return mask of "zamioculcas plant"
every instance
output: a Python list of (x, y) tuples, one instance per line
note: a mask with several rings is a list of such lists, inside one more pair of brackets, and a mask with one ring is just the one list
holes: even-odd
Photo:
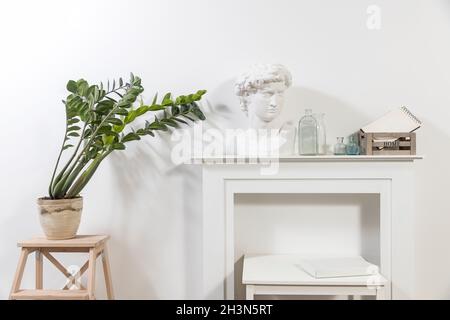
[[(79, 224), (82, 206), (82, 199), (79, 195), (104, 159), (114, 151), (126, 149), (127, 144), (133, 141), (138, 140), (147, 135), (154, 136), (156, 131), (167, 131), (170, 127), (177, 128), (181, 125), (198, 120), (205, 120), (205, 116), (197, 103), (207, 91), (201, 89), (195, 93), (174, 98), (168, 93), (160, 100), (156, 94), (150, 104), (145, 104), (142, 100), (141, 95), (144, 90), (140, 78), (131, 74), (129, 82), (124, 82), (122, 78), (118, 80), (98, 85), (89, 85), (87, 81), (81, 79), (77, 81), (70, 80), (67, 84), (67, 89), (70, 93), (63, 102), (66, 112), (66, 125), (64, 137), (48, 189), (49, 196), (38, 200), (41, 210), (41, 223), (48, 238), (69, 238), (75, 236)], [(69, 230), (48, 230), (56, 225), (54, 219), (48, 222), (49, 213), (64, 213), (76, 220), (77, 225)], [(131, 127), (132, 122), (141, 117), (149, 119), (140, 127)], [(70, 153), (67, 162), (62, 166), (61, 161), (63, 153)], [(67, 218), (59, 214), (60, 219)], [(67, 221), (60, 222), (67, 225)]]

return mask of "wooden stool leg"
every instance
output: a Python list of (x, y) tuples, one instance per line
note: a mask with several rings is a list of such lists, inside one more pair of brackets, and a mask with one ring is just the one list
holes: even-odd
[(19, 291), (26, 263), (29, 252), (30, 251), (26, 248), (22, 248), (18, 264), (14, 278), (12, 288), (10, 293), (10, 299), (12, 299), (11, 294), (15, 293)]
[(110, 266), (109, 261), (109, 257), (106, 245), (105, 245), (103, 250), (102, 253), (102, 261), (104, 274), (106, 287), (107, 292), (107, 296), (109, 300), (114, 300), (114, 295), (112, 282), (112, 278)]
[(35, 267), (36, 279), (36, 286), (35, 284), (36, 289), (43, 289), (43, 258), (42, 254), (40, 250), (37, 250), (35, 253), (35, 257), (36, 263)]
[(88, 278), (88, 286), (87, 288), (90, 300), (94, 300), (95, 298), (95, 283), (96, 263), (96, 257), (97, 257), (95, 248), (91, 248), (89, 251), (89, 257)]

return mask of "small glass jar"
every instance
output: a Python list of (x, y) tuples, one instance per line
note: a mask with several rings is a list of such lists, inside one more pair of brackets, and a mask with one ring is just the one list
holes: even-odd
[(296, 130), (296, 128), (294, 124), (290, 121), (285, 123), (279, 131), (279, 137), (281, 141), (284, 141), (284, 143), (280, 145), (279, 152), (280, 155), (290, 155), (288, 156), (295, 154)]
[(357, 140), (354, 135), (353, 135), (349, 137), (349, 141), (346, 146), (346, 151), (347, 155), (359, 155), (360, 153), (360, 148), (358, 143)]
[(317, 150), (317, 154), (320, 155), (325, 155), (327, 154), (326, 133), (325, 118), (325, 114), (323, 113), (315, 113), (313, 115), (317, 122), (317, 144), (318, 142)]
[(334, 147), (334, 154), (337, 155), (346, 155), (346, 146), (344, 143), (344, 137), (337, 137), (337, 141)]

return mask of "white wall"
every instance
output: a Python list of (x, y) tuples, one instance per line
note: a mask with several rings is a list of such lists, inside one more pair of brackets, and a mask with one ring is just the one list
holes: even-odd
[[(209, 115), (212, 125), (221, 128), (235, 126), (243, 120), (232, 90), (232, 77), (254, 62), (277, 62), (285, 64), (293, 73), (294, 83), (288, 94), (284, 117), (298, 119), (306, 107), (327, 111), (329, 138), (347, 134), (393, 107), (408, 105), (425, 123), (419, 134), (419, 152), (426, 155), (426, 160), (417, 163), (417, 193), (410, 196), (417, 200), (417, 298), (450, 298), (450, 256), (449, 249), (450, 205), (446, 198), (449, 189), (450, 171), (446, 165), (450, 152), (448, 119), (450, 99), (450, 2), (445, 0), (347, 1), (236, 0), (220, 1), (195, 0), (113, 1), (31, 1), (17, 0), (3, 3), (0, 12), (0, 49), (1, 124), (0, 191), (2, 207), (0, 218), (0, 298), (7, 298), (18, 255), (15, 241), (40, 232), (35, 205), (35, 198), (44, 195), (63, 131), (64, 114), (60, 99), (64, 97), (66, 80), (84, 77), (92, 82), (125, 75), (131, 70), (143, 78), (147, 100), (155, 91), (181, 93), (201, 88), (208, 89)], [(116, 291), (119, 298), (200, 298), (201, 253), (200, 168), (172, 166), (169, 156), (170, 147), (167, 141), (150, 138), (126, 152), (114, 155), (101, 168), (85, 191), (85, 209), (80, 233), (108, 233), (112, 235), (111, 252)], [(377, 4), (382, 10), (381, 30), (368, 30), (366, 26), (366, 7), (371, 4)], [(61, 283), (50, 273), (45, 273), (54, 285)], [(31, 286), (33, 280), (29, 277), (24, 280)]]

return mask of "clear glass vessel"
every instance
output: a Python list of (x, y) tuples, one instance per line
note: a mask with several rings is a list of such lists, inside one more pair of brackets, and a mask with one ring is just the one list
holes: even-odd
[(279, 150), (279, 154), (282, 155), (291, 155), (295, 154), (296, 134), (296, 127), (294, 123), (290, 121), (285, 123), (282, 127), (279, 132), (280, 136), (279, 138), (283, 141), (286, 141), (280, 146)]
[(323, 113), (317, 113), (313, 115), (315, 118), (317, 122), (317, 144), (318, 142), (317, 154), (322, 155), (327, 155), (326, 131), (325, 118), (325, 114)]
[(360, 149), (359, 144), (357, 140), (354, 135), (352, 135), (349, 137), (349, 141), (346, 146), (346, 151), (347, 155), (359, 155), (360, 153)]
[(298, 132), (298, 140), (299, 144), (298, 147), (300, 155), (317, 155), (318, 144), (318, 140), (317, 121), (312, 114), (312, 109), (306, 109), (305, 114), (299, 121)]
[(337, 155), (346, 155), (346, 146), (344, 143), (344, 137), (337, 137), (337, 141), (334, 147), (334, 154)]

